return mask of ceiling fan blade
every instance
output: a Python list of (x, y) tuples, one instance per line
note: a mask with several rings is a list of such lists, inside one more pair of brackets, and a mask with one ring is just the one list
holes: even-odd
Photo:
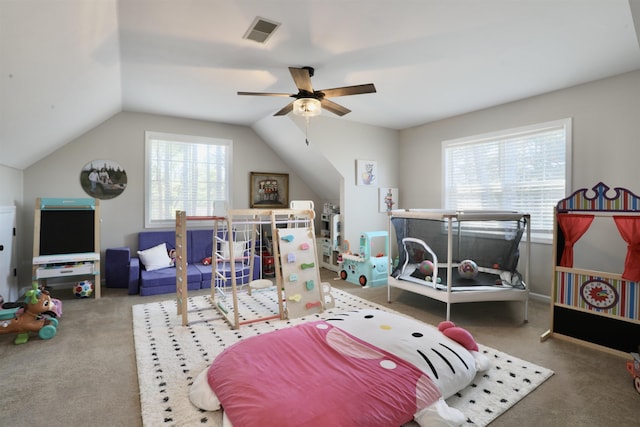
[(291, 102), (280, 110), (275, 113), (274, 116), (282, 116), (287, 114), (293, 110), (293, 102)]
[(352, 111), (351, 110), (327, 99), (321, 99), (321, 106), (325, 109), (339, 116), (342, 116)]
[[(327, 98), (360, 94), (375, 93), (376, 89), (373, 83), (358, 85), (341, 87), (326, 89), (314, 92), (311, 82), (311, 78), (314, 74), (314, 69), (311, 67), (304, 67), (300, 68), (292, 67), (288, 67), (290, 73), (299, 92), (296, 94), (276, 93), (256, 92), (237, 92), (238, 95), (263, 96), (291, 97), (296, 99), (310, 98), (320, 102), (322, 107), (328, 111), (339, 116), (343, 116), (351, 112), (351, 110), (343, 106), (329, 100)], [(283, 116), (293, 111), (295, 101), (292, 101), (273, 115), (276, 116)]]
[(322, 90), (318, 91), (324, 93), (325, 98), (337, 97), (342, 96), (361, 94), (371, 93), (375, 93), (376, 91), (374, 84), (363, 84), (361, 85), (349, 86)]
[(261, 96), (273, 96), (286, 97), (290, 97), (291, 95), (292, 94), (280, 93), (273, 93), (253, 92), (237, 92), (238, 95), (242, 95)]
[(289, 67), (289, 70), (297, 88), (301, 91), (307, 92), (312, 94), (313, 92), (309, 71), (307, 68), (299, 68)]

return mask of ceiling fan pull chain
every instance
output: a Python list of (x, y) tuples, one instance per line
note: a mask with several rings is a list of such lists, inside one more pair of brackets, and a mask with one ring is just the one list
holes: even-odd
[(305, 117), (306, 126), (305, 133), (306, 133), (305, 142), (308, 147), (309, 143), (308, 139), (309, 127), (309, 116)]

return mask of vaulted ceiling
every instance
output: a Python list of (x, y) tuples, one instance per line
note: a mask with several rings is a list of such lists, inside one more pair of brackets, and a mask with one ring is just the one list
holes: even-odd
[[(21, 170), (120, 111), (139, 111), (249, 126), (271, 115), (290, 101), (286, 98), (237, 96), (236, 91), (295, 93), (295, 87), (287, 67), (315, 66), (314, 89), (374, 82), (378, 93), (332, 99), (353, 111), (341, 119), (401, 129), (639, 69), (640, 0), (273, 0), (0, 0), (0, 164)], [(264, 45), (242, 37), (257, 15), (282, 24)]]

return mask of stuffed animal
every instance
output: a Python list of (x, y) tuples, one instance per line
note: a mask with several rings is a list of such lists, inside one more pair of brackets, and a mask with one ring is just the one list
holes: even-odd
[[(212, 365), (197, 377), (190, 392), (192, 404), (206, 410), (217, 410), (222, 406), (230, 422), (242, 425), (254, 422), (247, 418), (255, 407), (255, 419), (262, 417), (274, 398), (273, 411), (268, 415), (269, 425), (293, 425), (308, 424), (313, 415), (313, 425), (400, 425), (413, 419), (421, 426), (464, 424), (466, 417), (460, 411), (447, 405), (445, 400), (471, 383), (477, 372), (490, 368), (490, 361), (478, 351), (478, 347), (471, 334), (449, 322), (442, 322), (438, 328), (401, 315), (378, 310), (368, 309), (337, 314), (328, 319), (304, 324), (249, 338), (235, 344), (218, 355)], [(295, 378), (299, 378), (302, 389), (295, 388)], [(344, 399), (344, 393), (353, 398)], [(309, 388), (303, 384), (316, 384)]]
[(440, 396), (432, 402), (424, 401), (425, 405), (416, 412), (413, 419), (421, 426), (432, 426), (444, 422), (448, 425), (460, 425), (466, 421), (466, 416), (456, 409), (448, 407), (444, 400), (450, 397), (470, 384), (477, 372), (489, 370), (491, 363), (479, 350), (476, 342), (469, 332), (449, 321), (441, 322), (438, 327), (396, 314), (379, 310), (359, 310), (330, 318), (328, 321), (345, 331), (363, 340), (395, 355), (419, 368), (437, 387)]

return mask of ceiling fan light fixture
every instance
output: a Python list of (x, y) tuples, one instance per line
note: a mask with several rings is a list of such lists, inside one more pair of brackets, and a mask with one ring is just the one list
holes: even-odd
[(311, 117), (316, 116), (320, 114), (322, 110), (321, 106), (321, 102), (317, 99), (313, 98), (299, 98), (294, 101), (293, 106), (293, 110), (294, 114), (304, 117)]

